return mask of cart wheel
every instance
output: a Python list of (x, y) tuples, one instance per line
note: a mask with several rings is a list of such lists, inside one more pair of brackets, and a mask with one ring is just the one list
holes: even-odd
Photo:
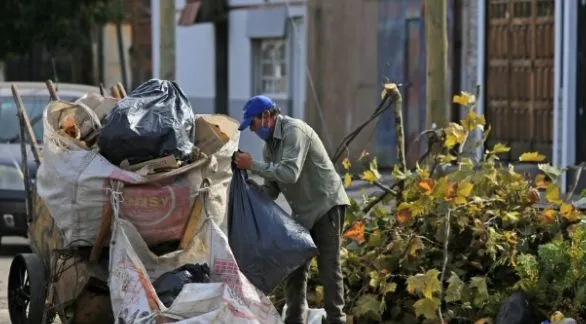
[[(47, 287), (46, 272), (43, 264), (37, 254), (20, 254), (15, 256), (11, 264), (8, 280), (8, 302), (10, 319), (13, 324), (25, 324), (42, 323), (43, 314), (45, 303)], [(52, 316), (48, 316), (48, 324), (52, 321)]]

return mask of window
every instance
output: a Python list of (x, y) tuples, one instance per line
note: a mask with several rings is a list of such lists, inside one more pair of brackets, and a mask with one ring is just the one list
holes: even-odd
[(279, 39), (260, 39), (255, 42), (255, 57), (254, 68), (255, 82), (254, 87), (255, 93), (262, 94), (282, 96), (287, 95), (287, 64), (286, 39), (277, 38)]

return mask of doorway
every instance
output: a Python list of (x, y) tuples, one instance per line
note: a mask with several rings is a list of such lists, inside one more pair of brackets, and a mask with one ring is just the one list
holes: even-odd
[(551, 161), (553, 138), (553, 102), (554, 90), (553, 85), (554, 47), (554, 0), (488, 0), (486, 4), (487, 19), (486, 52), (486, 80), (485, 113), (488, 123), (493, 127), (487, 142), (488, 148), (499, 142), (511, 146), (511, 152), (502, 156), (503, 160), (514, 160), (522, 153), (528, 151), (537, 151), (547, 156)]

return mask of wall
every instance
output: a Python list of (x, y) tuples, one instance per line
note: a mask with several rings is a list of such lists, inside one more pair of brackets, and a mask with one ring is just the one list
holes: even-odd
[[(415, 145), (415, 139), (425, 129), (426, 81), (426, 54), (425, 45), (424, 0), (378, 0), (378, 24), (376, 32), (378, 36), (378, 86), (379, 92), (383, 84), (390, 81), (401, 85), (400, 89), (403, 97), (403, 112), (405, 128), (406, 161), (411, 167), (424, 150), (423, 141)], [(379, 166), (390, 167), (396, 162), (396, 136), (394, 111), (388, 111), (382, 115), (376, 129), (375, 151), (379, 160)], [(447, 29), (449, 48), (448, 58), (449, 72), (449, 91), (452, 92), (452, 78), (451, 71), (453, 67), (454, 52), (453, 31), (454, 20), (453, 13), (453, 0), (447, 0), (448, 30)]]
[(152, 22), (150, 10), (150, 0), (131, 0), (127, 2), (129, 6), (129, 20), (132, 26), (132, 47), (128, 54), (131, 65), (129, 69), (132, 79), (131, 86), (127, 87), (134, 89), (139, 85), (149, 80), (152, 76)]
[[(103, 72), (104, 78), (104, 85), (107, 89), (119, 82), (123, 81), (120, 62), (117, 37), (115, 24), (108, 24), (103, 27), (103, 49), (102, 53), (104, 62)], [(132, 32), (130, 24), (126, 23), (122, 25), (122, 36), (124, 48), (124, 56), (126, 67), (126, 74), (128, 85), (125, 85), (127, 92), (130, 87), (128, 86), (132, 84), (131, 75), (131, 62), (129, 52), (132, 45), (132, 41), (131, 36)]]
[[(187, 26), (176, 26), (176, 71), (175, 75), (177, 81), (191, 102), (196, 113), (214, 113), (215, 81), (214, 27), (210, 23)], [(176, 0), (176, 7), (179, 12), (185, 4), (185, 0)]]
[[(334, 151), (345, 136), (372, 114), (377, 104), (377, 66), (376, 17), (377, 5), (376, 1), (334, 0), (309, 0), (308, 5), (308, 59), (311, 81), (307, 88), (307, 105), (306, 116), (308, 121), (319, 134), (330, 153)], [(350, 157), (356, 157), (363, 150), (372, 151), (373, 124), (361, 133), (349, 147)]]

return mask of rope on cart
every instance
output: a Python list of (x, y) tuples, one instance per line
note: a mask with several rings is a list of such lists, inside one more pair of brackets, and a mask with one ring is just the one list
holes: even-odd
[(204, 218), (201, 223), (201, 224), (197, 230), (195, 231), (194, 236), (197, 236), (203, 229), (207, 222), (207, 221), (212, 219), (209, 212), (208, 205), (207, 201), (210, 189), (211, 183), (211, 181), (207, 178), (206, 178), (202, 181), (202, 185), (198, 191), (200, 197), (201, 195), (202, 207), (203, 205)]
[[(122, 190), (123, 186), (122, 182), (115, 180), (110, 180), (110, 188), (105, 189), (110, 193), (110, 201), (112, 209), (112, 213), (114, 220), (118, 220), (120, 209), (120, 203), (124, 201), (123, 196)], [(114, 226), (115, 222), (112, 222), (112, 226)]]

